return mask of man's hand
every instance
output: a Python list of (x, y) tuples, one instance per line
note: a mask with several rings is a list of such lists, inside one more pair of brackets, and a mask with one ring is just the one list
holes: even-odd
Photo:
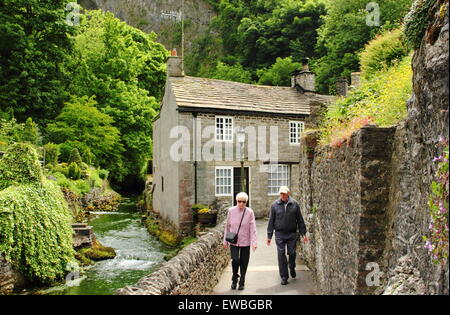
[(271, 239), (267, 239), (267, 245), (270, 246), (271, 244)]
[(309, 238), (306, 236), (303, 237), (303, 242), (305, 243), (309, 242)]

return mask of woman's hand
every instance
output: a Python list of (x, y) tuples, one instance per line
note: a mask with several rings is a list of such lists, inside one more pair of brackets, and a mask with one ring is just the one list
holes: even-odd
[(229, 248), (229, 244), (227, 243), (228, 244), (223, 244), (223, 246), (226, 250), (227, 249)]
[(253, 251), (255, 251), (257, 248), (256, 244), (255, 246), (252, 246)]

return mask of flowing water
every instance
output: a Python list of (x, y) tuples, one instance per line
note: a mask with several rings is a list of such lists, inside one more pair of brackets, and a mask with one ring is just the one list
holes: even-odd
[(89, 225), (91, 225), (98, 240), (105, 246), (114, 248), (117, 254), (116, 258), (97, 262), (86, 270), (85, 274), (83, 274), (79, 285), (67, 286), (52, 289), (48, 294), (77, 295), (104, 295), (113, 294), (116, 289), (129, 285), (135, 284), (140, 278), (153, 272), (164, 260), (164, 255), (168, 252), (168, 248), (158, 241), (155, 237), (151, 236), (141, 222), (141, 215), (136, 211), (135, 202), (131, 199), (123, 201), (117, 212), (94, 212), (94, 218), (89, 221)]

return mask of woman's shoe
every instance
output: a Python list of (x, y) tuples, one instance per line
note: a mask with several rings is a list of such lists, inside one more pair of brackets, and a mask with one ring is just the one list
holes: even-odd
[(238, 288), (238, 290), (244, 290), (244, 284), (240, 284)]
[(237, 286), (237, 282), (232, 282), (231, 289), (234, 290), (235, 290)]

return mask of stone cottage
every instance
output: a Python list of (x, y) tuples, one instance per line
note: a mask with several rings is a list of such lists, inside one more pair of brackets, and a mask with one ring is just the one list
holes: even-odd
[(153, 209), (165, 220), (173, 224), (181, 234), (187, 232), (192, 228), (192, 205), (198, 203), (210, 205), (216, 201), (232, 205), (237, 193), (244, 190), (249, 194), (249, 205), (255, 212), (257, 219), (268, 215), (271, 203), (277, 198), (279, 186), (286, 185), (292, 188), (293, 198), (299, 198), (299, 159), (300, 137), (305, 129), (314, 128), (317, 115), (331, 101), (331, 97), (317, 94), (314, 90), (314, 74), (309, 71), (307, 60), (303, 60), (303, 69), (292, 73), (292, 87), (279, 87), (255, 85), (212, 79), (185, 76), (182, 68), (182, 58), (174, 56), (168, 59), (168, 73), (164, 97), (159, 115), (155, 118), (153, 126)]

